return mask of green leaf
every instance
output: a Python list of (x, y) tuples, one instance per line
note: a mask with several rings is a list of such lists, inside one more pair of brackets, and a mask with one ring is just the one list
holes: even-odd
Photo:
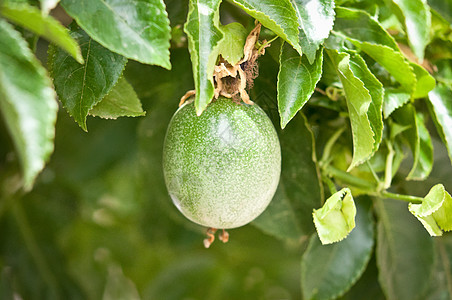
[(435, 78), (432, 77), (427, 70), (417, 64), (413, 63), (409, 64), (411, 65), (413, 69), (417, 79), (416, 84), (414, 91), (413, 98), (420, 98), (427, 97), (429, 92), (433, 90), (435, 87), (436, 83)]
[(410, 104), (408, 104), (398, 109), (393, 113), (396, 122), (403, 126), (408, 126), (409, 128), (402, 133), (411, 149), (413, 157), (413, 165), (411, 170), (407, 176), (407, 180), (422, 180), (428, 177), (432, 169), (433, 161), (433, 148), (430, 136), (427, 129), (425, 127), (423, 118), (421, 114), (416, 115), (415, 107)]
[(83, 58), (81, 54), (80, 47), (70, 35), (67, 29), (52, 17), (43, 15), (40, 10), (25, 3), (19, 4), (5, 2), (0, 7), (0, 14), (11, 21), (39, 35), (48, 40), (48, 41), (57, 45), (63, 49), (79, 62), (83, 64)]
[(220, 30), (222, 31), (224, 38), (220, 42), (218, 46), (219, 55), (222, 55), (223, 58), (227, 60), (230, 64), (234, 65), (238, 63), (242, 59), (244, 55), (244, 47), (246, 39), (248, 33), (246, 29), (240, 23), (234, 22), (224, 26), (220, 25)]
[(413, 105), (408, 104), (396, 110), (393, 114), (394, 118), (400, 125), (409, 127), (409, 129), (405, 130), (402, 134), (405, 138), (410, 148), (413, 155), (413, 165), (410, 172), (407, 176), (407, 180), (422, 180), (428, 177), (432, 169), (433, 163), (433, 147), (430, 135), (425, 127), (423, 118), (421, 114), (416, 115), (416, 111)]
[(328, 55), (336, 68), (337, 73), (342, 83), (345, 93), (352, 130), (353, 142), (353, 149), (354, 149), (352, 162), (349, 167), (349, 170), (370, 158), (374, 151), (374, 147), (375, 141), (374, 136), (368, 116), (369, 107), (372, 100), (370, 93), (366, 88), (362, 80), (355, 76), (350, 66), (350, 55), (346, 53), (340, 53), (336, 50), (327, 50)]
[(299, 39), (302, 51), (306, 56), (310, 64), (315, 64), (316, 53), (319, 47), (328, 36), (333, 27), (335, 11), (334, 10), (335, 2), (328, 0), (290, 0), (294, 9), (295, 9), (298, 19), (299, 29)]
[(307, 248), (302, 257), (301, 270), (301, 280), (304, 299), (335, 299), (346, 292), (360, 277), (363, 273), (370, 259), (374, 243), (374, 227), (370, 205), (357, 204), (358, 212), (356, 220), (356, 227), (344, 241), (331, 245), (322, 245), (317, 237), (313, 235), (310, 240)]
[(189, 49), (191, 57), (196, 93), (195, 102), (196, 113), (200, 115), (211, 101), (214, 95), (213, 73), (218, 53), (218, 47), (223, 37), (223, 35), (219, 28), (219, 13), (218, 11), (221, 0), (210, 1), (204, 0), (194, 1), (196, 0), (190, 0), (190, 7), (184, 29), (187, 34), (189, 42)]
[(389, 47), (396, 51), (400, 51), (394, 39), (382, 26), (378, 21), (373, 18), (365, 11), (341, 7), (336, 7), (336, 18), (333, 30), (350, 39), (360, 43), (364, 43), (384, 45)]
[(298, 27), (299, 27), (297, 15), (289, 0), (281, 0), (277, 1), (269, 0), (234, 0), (232, 1), (244, 10), (250, 15), (276, 34), (289, 43), (302, 56), (302, 51), (298, 39), (299, 32)]
[(345, 37), (349, 40), (357, 47), (370, 56), (388, 71), (406, 90), (410, 92), (414, 91), (416, 83), (416, 77), (412, 67), (408, 61), (400, 51), (393, 37), (383, 28), (381, 24), (364, 11), (338, 7), (336, 9), (337, 15), (334, 27), (334, 32)]
[(408, 39), (409, 44), (414, 54), (422, 61), (424, 57), (424, 51), (426, 46), (430, 41), (431, 15), (429, 7), (426, 0), (391, 0), (398, 7), (399, 11), (397, 15), (402, 15), (401, 21), (404, 25)]
[(89, 111), (90, 115), (108, 119), (115, 119), (122, 116), (132, 117), (139, 116), (144, 116), (145, 112), (143, 111), (141, 103), (131, 85), (127, 81), (124, 77), (121, 77), (116, 84), (108, 94), (95, 106)]
[(450, 0), (445, 0), (441, 1), (435, 0), (428, 0), (428, 4), (446, 20), (448, 21), (446, 22), (452, 23), (452, 1)]
[(378, 215), (377, 238), (377, 246), (376, 250), (377, 258), (377, 263), (379, 270), (379, 281), (387, 299), (407, 300), (424, 299), (424, 295), (429, 282), (428, 279), (432, 273), (434, 266), (434, 246), (433, 241), (418, 222), (408, 211), (405, 203), (394, 201), (376, 199), (376, 207)]
[(41, 9), (44, 14), (46, 15), (53, 9), (57, 6), (60, 1), (61, 0), (40, 0), (41, 5)]
[(384, 94), (383, 109), (384, 117), (385, 119), (389, 117), (393, 111), (401, 107), (409, 101), (411, 97), (410, 94), (403, 90), (390, 88), (386, 88)]
[(71, 35), (81, 46), (82, 54), (85, 63), (81, 65), (74, 60), (65, 53), (54, 47), (49, 47), (49, 66), (54, 82), (55, 88), (60, 100), (68, 112), (75, 120), (83, 130), (87, 131), (86, 118), (90, 110), (103, 99), (114, 86), (121, 75), (127, 61), (124, 57), (108, 50), (96, 42), (82, 30), (73, 23)]
[(30, 190), (37, 176), (44, 166), (53, 150), (53, 142), (55, 133), (54, 129), (58, 107), (52, 85), (44, 69), (27, 46), (27, 44), (17, 32), (5, 21), (0, 19), (0, 109), (17, 151), (22, 166), (24, 190)]
[(416, 86), (416, 77), (413, 68), (401, 52), (395, 50), (387, 46), (374, 44), (369, 43), (365, 42), (362, 43), (354, 42), (355, 45), (371, 57), (388, 71), (402, 86), (407, 92), (412, 93)]
[(169, 69), (171, 68), (169, 57), (170, 38), (171, 36), (169, 22), (163, 1), (159, 0), (125, 1), (113, 0), (107, 2), (102, 0), (62, 0), (61, 4), (69, 15), (75, 19), (80, 26), (96, 41), (105, 47), (128, 58), (133, 59), (146, 64), (154, 64)]
[(424, 198), (421, 204), (417, 204), (409, 203), (409, 211), (423, 224), (431, 236), (440, 236), (443, 234), (442, 230), (447, 231), (452, 230), (452, 198), (448, 192), (447, 192), (442, 184), (438, 184), (434, 186)]
[(361, 80), (371, 96), (372, 100), (367, 113), (374, 136), (375, 144), (374, 142), (373, 152), (377, 151), (381, 142), (383, 133), (382, 108), (384, 91), (383, 86), (378, 80), (371, 72), (368, 68), (363, 58), (359, 54), (352, 52), (350, 54), (350, 67), (354, 75)]
[(426, 127), (423, 115), (419, 112), (416, 116), (416, 124), (419, 136), (419, 157), (417, 161), (416, 168), (411, 170), (406, 179), (413, 180), (423, 180), (427, 178), (431, 172), (433, 165), (433, 146), (431, 138), (429, 132)]
[(312, 234), (315, 230), (312, 220), (312, 213), (313, 209), (321, 205), (319, 178), (316, 165), (313, 160), (314, 146), (314, 140), (313, 135), (303, 114), (299, 113), (285, 129), (279, 132), (283, 160), (281, 178), (278, 189), (272, 201), (263, 214), (252, 223), (263, 231), (280, 238), (284, 238), (299, 239), (308, 235)]
[(355, 225), (356, 208), (350, 189), (344, 188), (337, 192), (327, 199), (322, 208), (314, 210), (313, 215), (314, 222), (319, 237), (322, 244), (331, 244), (343, 240), (353, 229)]
[(452, 93), (452, 88), (448, 87), (445, 85), (438, 85), (434, 90), (429, 93), (429, 99), (431, 110), (431, 114), (435, 122), (436, 128), (442, 139), (448, 151), (449, 157), (452, 163), (452, 101), (450, 101), (450, 96)]
[(311, 64), (309, 63), (306, 55), (301, 56), (291, 47), (288, 44), (284, 43), (281, 49), (280, 60), (280, 67), (278, 75), (278, 81), (277, 85), (278, 93), (278, 106), (281, 119), (281, 127), (284, 128), (287, 124), (304, 105), (310, 98), (313, 93), (317, 83), (320, 79), (322, 73), (323, 53), (323, 49), (319, 50), (314, 62)]

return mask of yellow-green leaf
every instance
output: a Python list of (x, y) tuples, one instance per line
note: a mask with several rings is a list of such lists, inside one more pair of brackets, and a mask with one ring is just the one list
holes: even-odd
[(331, 244), (342, 240), (348, 235), (355, 226), (356, 208), (350, 189), (344, 188), (327, 199), (324, 205), (320, 209), (314, 210), (313, 215), (314, 222), (318, 234), (322, 244)]

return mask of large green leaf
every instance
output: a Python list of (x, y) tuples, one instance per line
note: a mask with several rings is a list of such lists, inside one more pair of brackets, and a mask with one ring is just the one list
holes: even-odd
[(429, 7), (426, 0), (392, 0), (394, 4), (398, 7), (399, 11), (396, 15), (401, 15), (405, 26), (404, 25), (408, 38), (409, 44), (415, 55), (422, 61), (424, 57), (424, 51), (426, 46), (430, 40), (431, 15)]
[(390, 116), (393, 111), (407, 103), (410, 99), (411, 98), (410, 94), (403, 90), (396, 89), (390, 88), (386, 88), (384, 94), (384, 100), (383, 109), (384, 117), (387, 118)]
[(424, 295), (429, 283), (428, 279), (432, 273), (434, 265), (434, 248), (433, 241), (421, 225), (408, 211), (405, 203), (399, 202), (392, 200), (376, 200), (376, 205), (378, 216), (377, 239), (377, 263), (379, 270), (379, 280), (385, 294), (388, 299), (407, 300), (424, 299)]
[(133, 1), (109, 0), (62, 0), (61, 3), (69, 15), (74, 18), (77, 22), (92, 38), (105, 47), (128, 58), (136, 60), (143, 63), (159, 65), (170, 70), (169, 51), (171, 34), (165, 6), (162, 0), (137, 0)]
[(413, 93), (416, 86), (416, 76), (412, 67), (402, 53), (384, 45), (373, 44), (366, 42), (361, 43), (359, 42), (353, 42), (354, 44), (371, 57), (387, 70), (401, 85), (408, 93)]
[(244, 55), (244, 47), (246, 39), (248, 33), (246, 29), (240, 23), (234, 22), (224, 26), (220, 25), (220, 29), (225, 37), (220, 41), (218, 50), (219, 54), (231, 64), (234, 65), (238, 63), (242, 59)]
[(329, 35), (331, 29), (332, 29), (334, 21), (334, 1), (326, 0), (290, 0), (297, 14), (299, 26), (299, 38), (302, 52), (306, 55), (310, 64), (315, 64), (316, 53), (319, 46)]
[(444, 0), (440, 1), (436, 0), (428, 0), (428, 4), (440, 14), (446, 20), (450, 23), (452, 23), (452, 1), (450, 0)]
[(287, 124), (304, 105), (310, 98), (313, 93), (317, 83), (320, 79), (322, 73), (323, 53), (323, 49), (319, 50), (314, 62), (310, 64), (306, 55), (300, 56), (295, 50), (285, 43), (284, 43), (281, 49), (280, 60), (280, 69), (278, 75), (278, 82), (277, 86), (278, 92), (278, 105), (281, 118), (281, 127), (284, 128)]
[(0, 14), (11, 21), (41, 36), (51, 42), (57, 45), (63, 49), (79, 62), (83, 62), (79, 45), (76, 42), (70, 35), (67, 29), (52, 17), (43, 15), (40, 10), (25, 3), (18, 4), (7, 2), (0, 5)]
[(410, 180), (423, 180), (430, 174), (433, 164), (433, 148), (429, 132), (425, 127), (423, 118), (421, 114), (417, 115), (414, 106), (410, 104), (408, 104), (396, 110), (393, 115), (398, 124), (409, 128), (403, 132), (403, 134), (412, 152), (413, 158), (413, 165), (411, 170), (407, 177)]
[(71, 35), (81, 46), (84, 63), (82, 66), (64, 52), (54, 47), (50, 47), (49, 52), (49, 65), (54, 82), (55, 88), (60, 100), (68, 112), (77, 122), (82, 129), (87, 131), (86, 118), (90, 110), (111, 90), (118, 80), (121, 75), (127, 60), (122, 56), (112, 52), (102, 46), (96, 42), (82, 30), (73, 23)]
[(95, 116), (108, 119), (115, 119), (122, 116), (134, 117), (137, 116), (144, 116), (145, 112), (143, 111), (141, 103), (131, 85), (127, 81), (124, 77), (121, 77), (116, 84), (108, 94), (95, 106), (89, 111), (89, 114)]
[(5, 21), (0, 19), (0, 109), (18, 153), (22, 165), (24, 190), (31, 190), (37, 175), (43, 168), (53, 150), (54, 129), (58, 107), (55, 94), (45, 69), (39, 63), (27, 46), (27, 44), (17, 32)]
[(434, 77), (429, 74), (429, 72), (419, 65), (414, 63), (410, 63), (416, 76), (416, 85), (414, 91), (413, 98), (420, 98), (427, 97), (429, 92), (433, 90), (435, 88), (436, 82)]
[(378, 21), (373, 18), (366, 12), (362, 10), (359, 10), (342, 7), (336, 7), (336, 18), (333, 30), (353, 40), (359, 41), (361, 43), (366, 42), (372, 44), (379, 44), (387, 46), (397, 51), (399, 51), (398, 47), (394, 39), (382, 26)]
[(330, 245), (322, 245), (315, 234), (311, 238), (308, 247), (302, 256), (301, 275), (302, 287), (304, 299), (334, 299), (345, 293), (360, 277), (363, 273), (370, 259), (374, 243), (374, 227), (369, 199), (362, 198), (357, 201), (367, 201), (363, 203), (358, 202), (357, 206), (358, 210), (356, 221), (356, 227), (344, 241)]
[(345, 93), (351, 125), (353, 138), (353, 157), (352, 162), (348, 169), (350, 169), (362, 163), (371, 157), (374, 152), (374, 147), (375, 143), (374, 134), (368, 117), (368, 113), (372, 98), (363, 81), (354, 74), (350, 66), (350, 55), (346, 53), (340, 53), (336, 50), (327, 50), (328, 55), (336, 68), (337, 73), (342, 83)]
[(289, 0), (281, 0), (277, 1), (269, 0), (233, 0), (233, 2), (243, 9), (250, 15), (261, 23), (290, 44), (302, 56), (302, 51), (298, 39), (299, 32), (298, 27), (299, 27), (297, 15)]
[(435, 122), (437, 129), (448, 151), (449, 157), (452, 163), (452, 101), (450, 101), (452, 93), (452, 88), (448, 87), (445, 85), (438, 85), (434, 90), (429, 93), (429, 97), (431, 109), (431, 113)]
[(348, 39), (357, 47), (370, 56), (381, 65), (409, 92), (413, 92), (416, 84), (416, 77), (413, 68), (400, 51), (393, 37), (383, 28), (381, 24), (364, 11), (339, 7), (336, 8), (337, 16), (334, 27), (334, 32)]
[(375, 134), (374, 139), (375, 141), (373, 151), (378, 150), (381, 140), (382, 140), (383, 130), (382, 111), (384, 90), (383, 86), (368, 68), (363, 58), (359, 54), (351, 52), (350, 55), (350, 67), (354, 75), (361, 80), (371, 96), (372, 100), (367, 113), (373, 133)]
[(435, 276), (431, 280), (431, 287), (430, 285), (431, 296), (427, 300), (443, 299), (445, 300), (450, 298), (452, 295), (452, 234), (448, 233), (440, 237), (435, 238), (437, 253), (437, 268)]
[(219, 28), (219, 13), (218, 11), (221, 0), (210, 1), (206, 0), (194, 1), (196, 0), (190, 0), (190, 9), (184, 29), (187, 34), (189, 42), (189, 49), (191, 57), (193, 73), (196, 91), (195, 106), (197, 114), (200, 115), (211, 101), (214, 95), (213, 73), (218, 53), (218, 47), (223, 35)]
[(304, 116), (300, 114), (289, 123), (286, 128), (279, 133), (283, 160), (281, 178), (278, 190), (269, 206), (256, 220), (252, 223), (264, 231), (280, 238), (285, 238), (300, 239), (314, 232), (315, 228), (312, 222), (312, 211), (321, 205), (319, 180), (316, 166), (312, 159), (314, 148), (313, 134), (310, 130)]

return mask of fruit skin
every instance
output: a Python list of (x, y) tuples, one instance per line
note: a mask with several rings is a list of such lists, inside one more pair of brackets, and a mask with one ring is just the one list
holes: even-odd
[(186, 103), (177, 110), (170, 122), (165, 139), (163, 153), (163, 166), (165, 181), (171, 198), (178, 209), (191, 221), (207, 227), (228, 229), (242, 226), (252, 221), (263, 212), (270, 202), (276, 190), (279, 180), (281, 168), (281, 154), (279, 141), (275, 128), (263, 110), (257, 105), (238, 104), (229, 99), (221, 97), (209, 105), (200, 117), (196, 116), (193, 102)]

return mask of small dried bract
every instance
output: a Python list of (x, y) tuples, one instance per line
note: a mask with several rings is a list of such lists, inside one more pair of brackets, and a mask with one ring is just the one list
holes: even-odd
[[(264, 40), (261, 47), (257, 48), (256, 47), (261, 29), (261, 24), (259, 22), (247, 37), (244, 47), (244, 56), (237, 64), (233, 65), (223, 58), (221, 56), (218, 63), (215, 67), (213, 76), (215, 85), (214, 96), (216, 100), (221, 96), (234, 99), (236, 101), (240, 101), (240, 99), (247, 104), (253, 104), (246, 90), (246, 87), (251, 88), (253, 81), (257, 76), (257, 66), (256, 61), (259, 56), (265, 53), (265, 48), (271, 45)], [(179, 105), (180, 106), (189, 98), (195, 94), (196, 90), (189, 90), (181, 99)]]

